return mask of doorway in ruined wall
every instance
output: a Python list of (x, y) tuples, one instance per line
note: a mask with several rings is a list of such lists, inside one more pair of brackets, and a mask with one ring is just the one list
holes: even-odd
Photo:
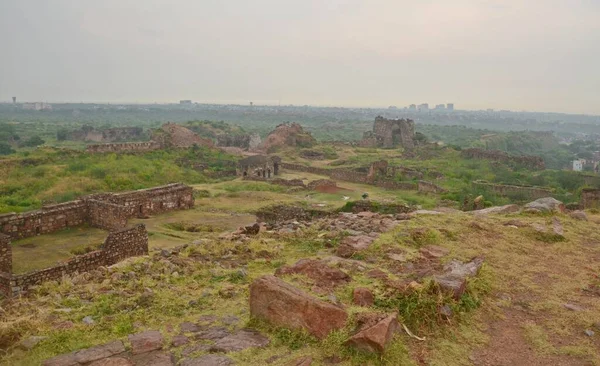
[(279, 164), (278, 162), (274, 162), (273, 166), (274, 170), (273, 173), (274, 175), (278, 175), (279, 173)]

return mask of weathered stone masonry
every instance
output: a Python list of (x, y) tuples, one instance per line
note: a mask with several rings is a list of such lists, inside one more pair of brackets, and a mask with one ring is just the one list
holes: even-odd
[(584, 188), (586, 189), (583, 189), (581, 194), (582, 202), (584, 209), (596, 208), (596, 209), (600, 208), (600, 189), (588, 188)]
[(50, 206), (46, 206), (39, 210), (20, 214), (13, 213), (0, 215), (0, 232), (14, 239), (19, 239), (38, 235), (51, 233), (66, 228), (78, 226), (87, 223), (91, 226), (109, 230), (115, 230), (125, 227), (128, 218), (137, 217), (142, 217), (178, 209), (188, 209), (194, 206), (193, 188), (179, 183), (152, 188), (115, 194), (100, 194), (84, 197), (78, 200)]
[(498, 194), (504, 196), (515, 196), (517, 195), (525, 197), (529, 199), (537, 199), (546, 197), (550, 197), (554, 192), (550, 189), (538, 187), (521, 186), (513, 185), (506, 185), (490, 183), (483, 181), (475, 181), (471, 183), (475, 187), (479, 187)]
[[(139, 224), (134, 227), (112, 232), (108, 236), (99, 250), (71, 258), (67, 261), (56, 266), (20, 275), (12, 275), (10, 268), (12, 259), (9, 250), (8, 255), (4, 255), (3, 246), (0, 241), (0, 262), (6, 270), (0, 273), (0, 293), (9, 297), (24, 293), (32, 286), (51, 280), (58, 280), (67, 275), (86, 272), (102, 266), (109, 266), (129, 257), (144, 255), (148, 253), (148, 235), (144, 224)], [(10, 240), (7, 245), (10, 249)]]

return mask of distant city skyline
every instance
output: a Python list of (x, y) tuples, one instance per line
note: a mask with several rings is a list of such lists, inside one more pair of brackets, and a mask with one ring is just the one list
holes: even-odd
[(283, 104), (356, 107), (382, 107), (393, 105), (454, 103), (463, 110), (501, 109), (600, 115), (600, 1), (590, 0), (459, 0), (453, 1), (379, 0), (370, 2), (355, 0), (292, 0), (286, 1), (270, 0), (214, 2), (186, 0), (115, 0), (95, 1), (48, 0), (44, 1), (0, 1), (0, 32), (4, 34), (0, 64), (0, 101), (17, 95), (18, 101), (125, 103), (176, 103), (181, 99), (223, 104)]

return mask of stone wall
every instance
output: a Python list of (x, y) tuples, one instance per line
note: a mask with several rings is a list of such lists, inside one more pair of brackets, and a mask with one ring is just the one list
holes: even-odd
[(157, 214), (169, 211), (181, 209), (181, 210), (193, 208), (194, 204), (193, 188), (180, 183), (176, 183), (168, 185), (146, 189), (108, 195), (105, 200), (115, 204), (125, 206), (128, 218), (135, 217), (145, 217), (152, 214)]
[(547, 197), (551, 196), (553, 193), (551, 189), (538, 187), (521, 186), (513, 185), (506, 185), (490, 183), (483, 181), (475, 181), (471, 183), (475, 187), (484, 188), (484, 189), (498, 194), (504, 196), (521, 196), (525, 198), (531, 199), (535, 199)]
[(160, 144), (154, 141), (149, 141), (147, 142), (139, 142), (117, 143), (94, 144), (86, 146), (86, 152), (91, 153), (112, 153), (135, 152), (145, 152), (150, 151), (157, 150), (161, 148)]
[(378, 115), (375, 119), (373, 126), (373, 130), (365, 133), (362, 140), (358, 145), (365, 147), (373, 147), (392, 148), (401, 146), (407, 149), (413, 149), (415, 145), (415, 140), (414, 121), (407, 119), (388, 119)]
[(433, 183), (425, 181), (420, 180), (419, 182), (418, 180), (418, 190), (419, 192), (428, 193), (434, 193), (438, 194), (442, 193), (446, 193), (447, 191), (446, 189)]
[(8, 273), (12, 273), (12, 252), (11, 239), (8, 235), (0, 234), (0, 272)]
[(542, 158), (538, 156), (527, 155), (519, 156), (512, 156), (503, 151), (495, 150), (487, 150), (479, 148), (462, 149), (461, 155), (464, 157), (474, 159), (482, 159), (487, 160), (520, 166), (533, 170), (545, 170), (545, 164)]
[(0, 232), (11, 237), (13, 239), (17, 239), (29, 237), (37, 235), (51, 233), (63, 229), (80, 225), (87, 221), (87, 204), (82, 200), (78, 200), (60, 204), (45, 206), (42, 209), (24, 213), (12, 213), (0, 215)]
[(145, 227), (142, 223), (133, 227), (110, 233), (103, 244), (100, 249), (83, 255), (76, 256), (56, 266), (20, 275), (13, 275), (9, 272), (0, 273), (0, 290), (2, 294), (9, 297), (24, 293), (32, 286), (38, 285), (46, 281), (55, 280), (60, 280), (63, 276), (86, 272), (97, 268), (101, 266), (106, 266), (114, 264), (128, 257), (144, 255), (148, 254), (148, 235)]
[(107, 230), (116, 230), (121, 229), (127, 226), (128, 211), (124, 206), (102, 201), (91, 199), (86, 201), (88, 205), (88, 221), (91, 226)]
[(39, 210), (19, 214), (15, 213), (0, 215), (0, 232), (14, 239), (19, 239), (38, 235), (51, 233), (66, 228), (78, 226), (87, 223), (92, 226), (110, 230), (119, 229), (125, 227), (128, 218), (137, 217), (145, 217), (151, 214), (156, 214), (179, 209), (188, 209), (194, 206), (193, 188), (180, 183), (169, 184), (169, 185), (115, 194), (98, 194), (85, 197), (77, 200), (55, 205), (45, 206)]
[(256, 212), (257, 222), (265, 222), (271, 224), (283, 222), (291, 220), (306, 221), (330, 215), (330, 213), (326, 211), (306, 209), (299, 206), (287, 205), (273, 205), (261, 209)]
[(372, 212), (377, 212), (387, 214), (393, 214), (408, 213), (414, 211), (414, 207), (408, 206), (403, 204), (395, 203), (386, 203), (378, 202), (367, 200), (363, 200), (359, 201), (355, 201), (349, 202), (342, 208), (342, 211), (347, 211), (351, 212), (356, 213), (367, 211)]
[(581, 193), (582, 203), (584, 209), (589, 209), (591, 208), (600, 209), (600, 189), (588, 188), (584, 188)]

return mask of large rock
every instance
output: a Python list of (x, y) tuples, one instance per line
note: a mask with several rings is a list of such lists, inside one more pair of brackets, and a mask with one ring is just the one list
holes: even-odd
[(355, 305), (362, 306), (372, 306), (374, 302), (374, 296), (370, 289), (361, 287), (360, 287), (353, 289), (353, 302)]
[(268, 338), (256, 331), (248, 329), (243, 329), (234, 334), (228, 336), (218, 340), (211, 348), (211, 351), (218, 352), (234, 352), (243, 350), (248, 348), (261, 347), (267, 346), (270, 342)]
[(484, 261), (482, 257), (477, 257), (466, 263), (457, 260), (453, 260), (444, 267), (444, 273), (440, 275), (435, 275), (434, 280), (440, 287), (444, 291), (451, 293), (454, 298), (458, 300), (462, 296), (466, 289), (466, 284), (467, 278), (476, 276), (482, 266)]
[(138, 354), (152, 351), (161, 349), (163, 346), (163, 338), (162, 334), (158, 331), (151, 330), (147, 331), (133, 335), (129, 335), (128, 338), (131, 344), (132, 348), (132, 354)]
[(324, 261), (308, 259), (302, 259), (292, 266), (285, 266), (280, 268), (276, 271), (276, 275), (295, 274), (302, 274), (315, 281), (319, 287), (333, 287), (350, 282), (351, 280), (350, 276), (344, 272), (336, 268), (330, 266)]
[(250, 285), (250, 312), (253, 317), (265, 320), (273, 324), (294, 329), (303, 329), (321, 339), (325, 337), (333, 330), (343, 328), (346, 323), (348, 316), (345, 310), (311, 296), (274, 276), (268, 275), (257, 279)]
[(345, 258), (349, 258), (355, 254), (365, 250), (370, 246), (375, 239), (371, 236), (363, 235), (359, 235), (357, 236), (353, 236), (345, 237), (342, 241), (338, 247), (336, 254), (341, 257)]
[(569, 216), (574, 219), (584, 221), (588, 221), (588, 219), (587, 214), (583, 211), (574, 211), (570, 213)]
[[(95, 361), (88, 365), (89, 366), (134, 366), (134, 363), (126, 358), (120, 357), (110, 357), (108, 358), (107, 358)], [(151, 366), (159, 366), (154, 364)]]
[(500, 206), (496, 206), (478, 210), (472, 211), (470, 213), (477, 215), (500, 214), (518, 213), (521, 209), (519, 205), (514, 204), (510, 204), (508, 205)]
[(146, 353), (135, 355), (131, 358), (135, 365), (154, 366), (174, 366), (176, 363), (173, 356), (163, 351), (153, 351)]
[(44, 361), (41, 365), (48, 366), (69, 366), (89, 363), (114, 356), (125, 352), (125, 347), (121, 341), (114, 341), (109, 343), (97, 346), (67, 354), (58, 356)]
[(394, 333), (398, 330), (399, 326), (396, 313), (379, 320), (375, 325), (370, 325), (362, 329), (357, 333), (347, 340), (347, 344), (361, 350), (376, 353), (383, 353), (385, 349), (393, 337)]
[(184, 360), (184, 361), (180, 363), (180, 366), (228, 366), (233, 364), (233, 361), (229, 358), (225, 356), (219, 355), (209, 354), (196, 358)]
[(529, 203), (525, 205), (525, 209), (530, 210), (534, 210), (542, 212), (564, 212), (565, 208), (564, 204), (562, 202), (555, 199), (551, 197), (547, 197), (545, 198), (541, 198)]

